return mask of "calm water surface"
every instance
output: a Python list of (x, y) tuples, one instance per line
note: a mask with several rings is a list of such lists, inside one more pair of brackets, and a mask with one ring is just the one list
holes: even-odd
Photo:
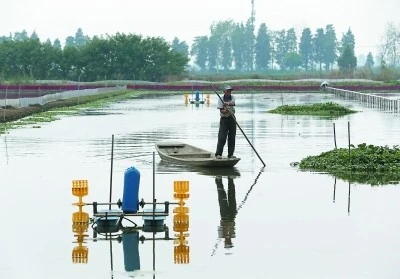
[[(351, 130), (350, 138), (352, 144), (397, 145), (400, 131), (399, 114), (389, 113), (351, 101), (336, 99), (333, 95), (297, 93), (269, 94), (237, 94), (237, 121), (265, 163), (265, 169), (239, 129), (235, 155), (243, 158), (233, 170), (225, 171), (185, 168), (162, 162), (155, 152), (154, 143), (159, 140), (180, 140), (214, 152), (216, 146), (219, 117), (216, 108), (217, 96), (211, 95), (211, 105), (185, 105), (183, 96), (164, 96), (127, 100), (104, 108), (42, 125), (41, 129), (21, 128), (0, 137), (0, 177), (2, 192), (0, 278), (212, 278), (216, 277), (239, 278), (399, 278), (400, 242), (398, 235), (400, 227), (400, 187), (395, 185), (374, 186), (348, 183), (325, 174), (302, 172), (289, 164), (310, 155), (316, 155), (334, 148), (333, 127), (335, 122), (337, 147), (348, 147), (348, 122)], [(78, 209), (71, 204), (78, 200), (71, 194), (71, 182), (75, 179), (87, 179), (89, 183), (89, 195), (83, 198), (85, 202), (108, 202), (111, 171), (111, 140), (114, 134), (112, 185), (112, 201), (122, 200), (124, 171), (133, 165), (141, 172), (139, 197), (148, 202), (152, 201), (154, 184), (157, 201), (173, 201), (173, 183), (177, 180), (188, 180), (190, 184), (190, 196), (186, 203), (189, 208), (190, 224), (186, 244), (189, 248), (188, 263), (174, 263), (174, 240), (164, 240), (165, 233), (151, 234), (139, 231), (139, 236), (145, 236), (146, 241), (125, 243), (100, 237), (94, 238), (90, 226), (83, 244), (88, 250), (88, 263), (76, 263), (72, 262), (72, 251), (78, 244), (72, 230), (71, 214)], [(285, 116), (265, 113), (282, 104), (304, 104), (327, 101), (334, 101), (361, 112), (333, 120), (307, 116)], [(165, 222), (169, 229), (169, 238), (175, 238), (172, 212)], [(83, 209), (91, 215), (92, 207), (88, 206)], [(141, 217), (134, 220), (142, 226)], [(135, 262), (129, 257), (136, 253)], [(232, 247), (228, 246), (230, 234)]]

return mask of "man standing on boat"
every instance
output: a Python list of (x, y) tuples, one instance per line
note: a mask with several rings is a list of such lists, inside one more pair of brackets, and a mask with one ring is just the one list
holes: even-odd
[(228, 158), (237, 158), (233, 155), (235, 150), (236, 125), (236, 121), (234, 117), (235, 111), (235, 102), (236, 98), (232, 94), (233, 89), (231, 86), (227, 86), (223, 90), (224, 94), (222, 98), (218, 100), (217, 108), (219, 109), (220, 113), (220, 123), (218, 135), (218, 139), (217, 148), (215, 154), (216, 158), (222, 159), (222, 155), (223, 151), (226, 141), (228, 142)]

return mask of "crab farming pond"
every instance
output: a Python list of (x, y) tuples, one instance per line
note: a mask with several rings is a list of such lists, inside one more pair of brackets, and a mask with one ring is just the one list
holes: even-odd
[[(141, 97), (112, 104), (100, 109), (88, 109), (75, 116), (63, 116), (57, 121), (39, 124), (41, 128), (25, 127), (12, 130), (0, 136), (1, 228), (0, 278), (20, 279), (87, 278), (240, 278), (374, 278), (399, 278), (400, 244), (400, 185), (394, 184), (375, 186), (348, 182), (323, 173), (304, 172), (291, 164), (309, 156), (331, 150), (336, 146), (348, 148), (349, 136), (352, 144), (399, 145), (400, 115), (365, 106), (357, 102), (337, 98), (333, 95), (321, 93), (237, 93), (236, 118), (240, 126), (266, 165), (261, 162), (238, 128), (235, 155), (242, 159), (233, 169), (202, 169), (184, 167), (162, 162), (155, 149), (155, 142), (162, 140), (178, 140), (212, 151), (216, 148), (219, 119), (216, 95), (209, 95), (209, 104), (185, 104), (184, 95), (165, 95)], [(81, 200), (89, 205), (81, 207), (83, 213), (93, 217), (92, 203), (116, 202), (123, 197), (124, 172), (134, 166), (140, 173), (139, 199), (148, 202), (170, 202), (170, 210), (164, 221), (164, 231), (153, 233), (138, 229), (121, 231), (111, 234), (95, 234), (90, 223), (86, 229), (73, 228), (72, 215), (79, 211), (78, 198), (72, 194), (72, 180), (88, 180), (88, 192)], [(291, 116), (266, 113), (283, 104), (307, 104), (333, 101), (360, 112), (334, 119), (311, 116)], [(174, 194), (174, 181), (188, 181), (189, 194), (183, 205), (188, 209), (179, 226), (174, 225), (177, 203)], [(139, 226), (143, 225), (142, 216), (130, 218)], [(133, 224), (123, 219), (125, 226)]]

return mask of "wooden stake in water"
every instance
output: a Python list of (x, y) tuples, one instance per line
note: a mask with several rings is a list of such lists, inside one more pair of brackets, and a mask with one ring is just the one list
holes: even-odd
[(350, 206), (351, 190), (351, 182), (350, 184), (351, 177), (351, 173), (350, 176), (348, 186), (348, 205), (347, 212), (348, 210), (348, 215), (350, 215)]
[(155, 219), (156, 204), (155, 191), (155, 153), (153, 150), (153, 222)]
[(4, 128), (4, 134), (8, 133), (7, 132), (6, 125), (7, 127), (6, 122), (6, 118), (5, 114), (6, 116), (7, 103), (7, 99), (8, 85), (6, 88), (5, 94), (4, 105), (4, 109), (3, 113), (4, 112), (3, 116)]
[(333, 125), (334, 139), (335, 149), (337, 149), (336, 139), (335, 124), (334, 122)]
[(350, 122), (348, 122), (348, 141), (349, 157), (349, 164), (351, 168), (351, 155), (350, 151), (351, 147), (350, 138)]
[(349, 153), (349, 164), (350, 172), (349, 179), (348, 196), (348, 215), (350, 215), (350, 200), (351, 186), (350, 188), (351, 174), (352, 171), (351, 166), (351, 152), (350, 147), (351, 149), (350, 136), (350, 122), (348, 122), (348, 137)]
[(113, 157), (114, 141), (114, 135), (112, 135), (112, 141), (111, 158), (111, 163), (110, 180), (110, 185), (109, 202), (109, 210), (111, 210), (112, 193), (112, 186), (113, 170)]

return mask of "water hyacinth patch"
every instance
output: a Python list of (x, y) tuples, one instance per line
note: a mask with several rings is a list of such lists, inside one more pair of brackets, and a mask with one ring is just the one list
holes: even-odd
[(301, 160), (298, 167), (303, 170), (326, 172), (335, 176), (352, 182), (356, 182), (374, 185), (380, 185), (396, 183), (400, 180), (400, 149), (397, 145), (392, 148), (385, 146), (376, 146), (363, 143), (355, 147), (352, 144), (350, 149), (346, 148), (341, 148), (322, 153), (316, 156), (309, 156)]
[(284, 105), (280, 106), (274, 109), (267, 112), (274, 113), (290, 115), (307, 115), (326, 116), (330, 116), (345, 115), (358, 112), (353, 110), (352, 110), (333, 102), (328, 102), (324, 103), (320, 103), (304, 105)]

